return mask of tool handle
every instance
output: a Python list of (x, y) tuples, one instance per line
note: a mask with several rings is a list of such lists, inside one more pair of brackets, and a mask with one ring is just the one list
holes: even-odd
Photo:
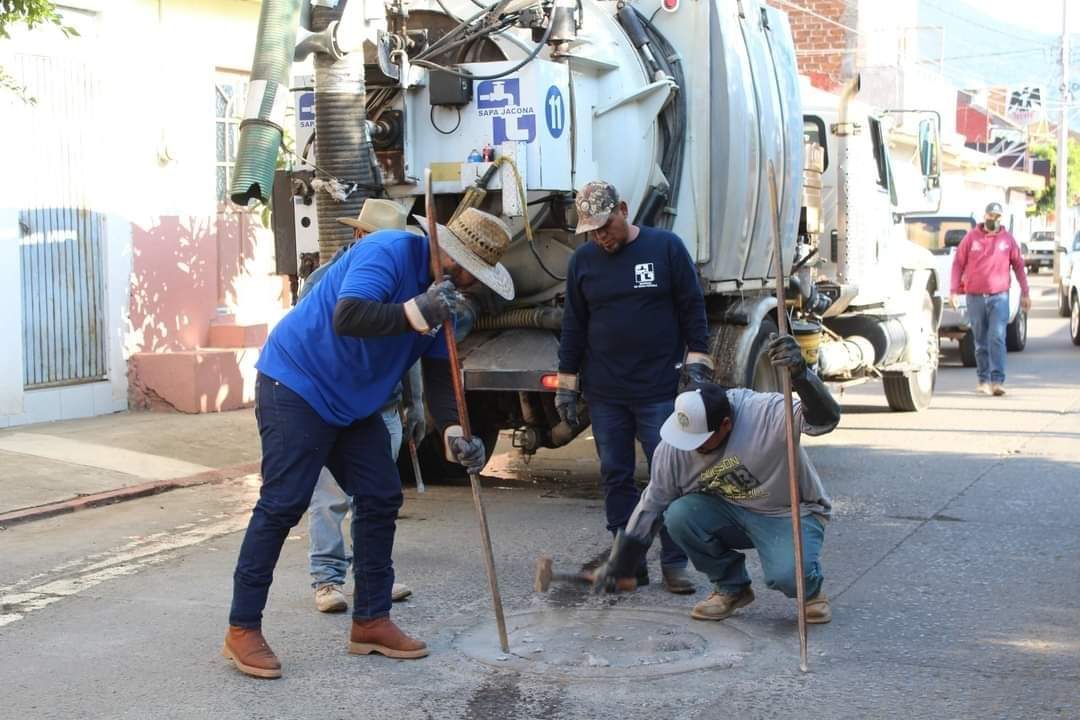
[[(501, 598), (498, 586), (491, 539), (482, 498), (479, 476), (473, 472), (468, 474), (481, 535), (482, 553), (492, 599), (501, 650), (505, 653), (510, 652)], [(458, 410), (459, 422), (462, 428), (464, 437), (468, 442), (472, 437), (462, 381), (452, 319), (445, 322), (444, 329), (449, 358), (451, 378)], [(433, 196), (431, 171), (429, 167), (425, 172), (425, 210), (429, 226), (430, 256), (433, 279), (437, 281), (442, 275), (442, 260), (438, 237), (438, 227)]]
[[(786, 419), (786, 434), (787, 458), (795, 566), (797, 612), (800, 647), (800, 671), (807, 672), (808, 642), (807, 635), (801, 523), (801, 506), (798, 479), (798, 457), (796, 451), (796, 439), (793, 410), (793, 395), (790, 371), (781, 371)], [(779, 207), (775, 168), (770, 160), (768, 167), (768, 175), (773, 227), (777, 304), (777, 323), (780, 335), (789, 334), (784, 292), (785, 288), (779, 218)]]

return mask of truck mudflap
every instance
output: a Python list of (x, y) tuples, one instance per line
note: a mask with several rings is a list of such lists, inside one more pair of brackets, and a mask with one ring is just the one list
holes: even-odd
[(461, 363), (465, 391), (510, 391), (514, 392), (547, 391), (554, 392), (558, 363), (559, 340), (556, 334), (549, 330), (531, 329), (515, 329), (498, 332), (478, 333), (471, 335), (463, 346)]

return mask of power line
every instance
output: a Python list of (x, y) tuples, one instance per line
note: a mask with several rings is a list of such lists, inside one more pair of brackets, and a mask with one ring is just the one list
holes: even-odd
[[(1015, 34), (990, 25), (979, 22), (966, 15), (949, 10), (929, 0), (923, 0), (925, 4), (946, 15), (963, 21), (973, 26), (1007, 37), (1011, 39), (1015, 39)], [(1069, 0), (1062, 0), (1064, 2)]]

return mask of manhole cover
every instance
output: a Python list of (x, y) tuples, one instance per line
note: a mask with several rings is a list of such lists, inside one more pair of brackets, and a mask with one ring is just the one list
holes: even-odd
[(510, 653), (501, 653), (494, 623), (490, 622), (472, 628), (458, 637), (456, 643), (464, 654), (490, 666), (524, 672), (571, 677), (627, 677), (675, 674), (708, 667), (735, 665), (751, 650), (754, 643), (751, 637), (730, 624), (694, 621), (684, 612), (660, 609), (603, 608), (595, 609), (552, 608), (509, 615), (507, 619)]

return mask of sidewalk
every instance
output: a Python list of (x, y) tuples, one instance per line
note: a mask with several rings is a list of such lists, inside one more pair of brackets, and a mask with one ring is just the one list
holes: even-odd
[(160, 412), (129, 412), (79, 420), (39, 424), (0, 431), (0, 526), (21, 522), (180, 487), (206, 483), (257, 472), (260, 450), (253, 409), (213, 414), (192, 415)]

